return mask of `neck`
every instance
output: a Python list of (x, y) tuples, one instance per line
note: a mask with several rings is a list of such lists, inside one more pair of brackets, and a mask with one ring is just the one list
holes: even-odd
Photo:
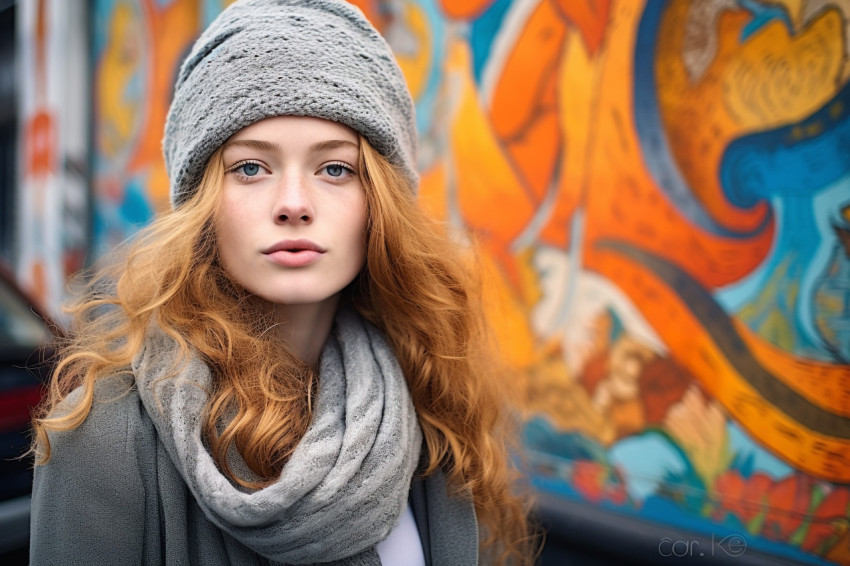
[(275, 314), (278, 322), (277, 329), (278, 335), (293, 354), (306, 364), (313, 368), (317, 368), (320, 355), (326, 340), (331, 330), (339, 302), (339, 296), (337, 295), (321, 302), (299, 305), (274, 305)]

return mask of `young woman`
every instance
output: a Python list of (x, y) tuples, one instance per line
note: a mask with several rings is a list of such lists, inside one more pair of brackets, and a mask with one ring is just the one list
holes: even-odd
[(504, 407), (468, 262), (448, 236), (416, 207), (414, 110), (404, 79), (386, 43), (357, 10), (341, 0), (239, 0), (205, 30), (180, 70), (164, 139), (173, 206), (138, 237), (118, 263), (94, 279), (75, 308), (74, 336), (66, 346), (35, 428), (36, 470), (33, 490), (31, 560), (33, 564), (425, 564), (453, 566), (532, 562), (525, 503), (511, 492), (513, 476), (506, 445), (509, 415)]

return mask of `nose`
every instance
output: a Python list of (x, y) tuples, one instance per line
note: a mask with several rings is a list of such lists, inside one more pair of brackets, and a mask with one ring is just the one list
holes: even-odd
[(274, 210), (275, 221), (279, 223), (308, 224), (312, 222), (315, 213), (309, 192), (308, 183), (299, 174), (282, 175), (279, 185), (278, 197)]

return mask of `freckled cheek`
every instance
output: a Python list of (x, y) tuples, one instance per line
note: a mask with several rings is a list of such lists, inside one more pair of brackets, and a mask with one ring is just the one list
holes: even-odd
[(251, 227), (256, 225), (258, 220), (256, 212), (252, 211), (247, 202), (236, 195), (228, 197), (226, 192), (218, 210), (218, 214), (220, 225), (227, 231), (231, 233), (238, 233)]
[(218, 211), (217, 230), (216, 230), (219, 248), (219, 254), (226, 268), (241, 259), (250, 243), (251, 227), (256, 225), (256, 221), (252, 220), (251, 215), (246, 211), (244, 206), (239, 206), (237, 202), (224, 198), (221, 203)]

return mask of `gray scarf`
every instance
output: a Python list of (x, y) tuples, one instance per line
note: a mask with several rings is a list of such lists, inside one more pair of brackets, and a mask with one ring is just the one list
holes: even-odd
[(341, 309), (321, 356), (319, 383), (312, 422), (275, 484), (250, 493), (233, 485), (219, 470), (202, 442), (201, 432), (211, 375), (204, 361), (192, 356), (176, 376), (162, 379), (171, 373), (179, 352), (176, 342), (152, 324), (143, 349), (132, 363), (140, 396), (173, 462), (209, 520), (254, 551), (274, 561), (292, 564), (308, 564), (338, 561), (342, 564), (380, 564), (373, 546), (389, 534), (407, 503), (411, 480), (420, 456), (422, 435), (408, 389), (397, 360), (378, 330), (350, 309)]

